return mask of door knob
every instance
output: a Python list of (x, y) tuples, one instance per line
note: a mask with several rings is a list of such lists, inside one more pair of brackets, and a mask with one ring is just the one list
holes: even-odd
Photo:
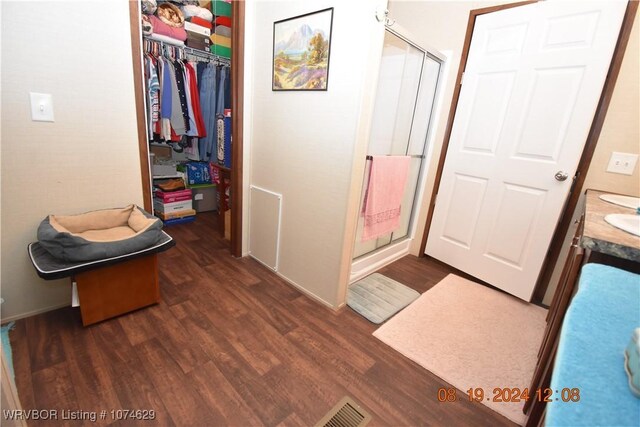
[(568, 178), (568, 174), (567, 173), (562, 171), (558, 171), (554, 176), (556, 180), (560, 181), (564, 181)]

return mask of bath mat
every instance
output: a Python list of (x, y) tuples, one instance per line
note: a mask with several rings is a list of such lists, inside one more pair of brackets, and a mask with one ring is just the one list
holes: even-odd
[[(468, 399), (467, 389), (481, 390), (484, 394), (481, 403), (520, 425), (524, 425), (525, 417), (522, 411), (524, 401), (493, 402), (495, 387), (505, 392), (497, 394), (505, 400), (514, 400), (514, 389), (524, 390), (529, 387), (537, 360), (537, 354), (545, 330), (547, 310), (455, 275), (450, 274), (395, 317), (376, 330), (372, 335), (458, 389), (456, 399)], [(479, 397), (481, 392), (476, 390), (474, 397)]]
[(370, 321), (376, 324), (380, 324), (408, 305), (420, 296), (418, 292), (398, 282), (378, 273), (374, 273), (361, 280), (356, 282), (349, 286), (347, 300), (347, 305)]

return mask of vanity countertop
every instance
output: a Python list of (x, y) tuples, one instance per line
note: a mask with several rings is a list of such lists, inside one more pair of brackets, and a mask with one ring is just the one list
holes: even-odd
[(620, 214), (635, 214), (634, 210), (606, 202), (599, 198), (600, 195), (610, 193), (593, 190), (587, 190), (585, 202), (585, 218), (584, 229), (580, 244), (583, 247), (590, 250), (633, 261), (640, 262), (640, 237), (634, 235), (621, 230), (605, 222), (604, 217), (609, 214), (619, 213)]

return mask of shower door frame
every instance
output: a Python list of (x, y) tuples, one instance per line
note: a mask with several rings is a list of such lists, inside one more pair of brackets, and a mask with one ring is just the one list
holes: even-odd
[[(407, 234), (394, 240), (392, 231), (390, 242), (352, 259), (349, 284), (400, 258), (408, 253), (411, 242), (415, 237), (417, 226), (417, 220), (426, 182), (426, 170), (432, 154), (433, 145), (435, 119), (442, 107), (441, 103), (442, 91), (444, 84), (443, 80), (446, 76), (445, 71), (447, 57), (443, 54), (430, 46), (421, 45), (411, 40), (402, 29), (392, 29), (390, 25), (385, 25), (385, 30), (424, 54), (420, 75), (418, 90), (416, 97), (410, 129), (413, 130), (416, 110), (418, 103), (418, 98), (423, 88), (425, 67), (428, 57), (440, 64), (436, 80), (436, 86), (433, 97), (433, 102), (429, 111), (429, 120), (422, 148), (422, 157), (410, 214)], [(411, 147), (408, 141), (406, 151)], [(362, 187), (362, 192), (366, 188), (364, 183)], [(369, 165), (365, 169), (365, 174), (368, 169)]]

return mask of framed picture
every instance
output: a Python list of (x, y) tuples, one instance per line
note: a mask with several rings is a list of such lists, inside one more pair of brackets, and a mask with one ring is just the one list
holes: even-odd
[(326, 91), (328, 86), (329, 69), (333, 8), (330, 8), (274, 22), (272, 91), (290, 91), (294, 90), (315, 91)]

